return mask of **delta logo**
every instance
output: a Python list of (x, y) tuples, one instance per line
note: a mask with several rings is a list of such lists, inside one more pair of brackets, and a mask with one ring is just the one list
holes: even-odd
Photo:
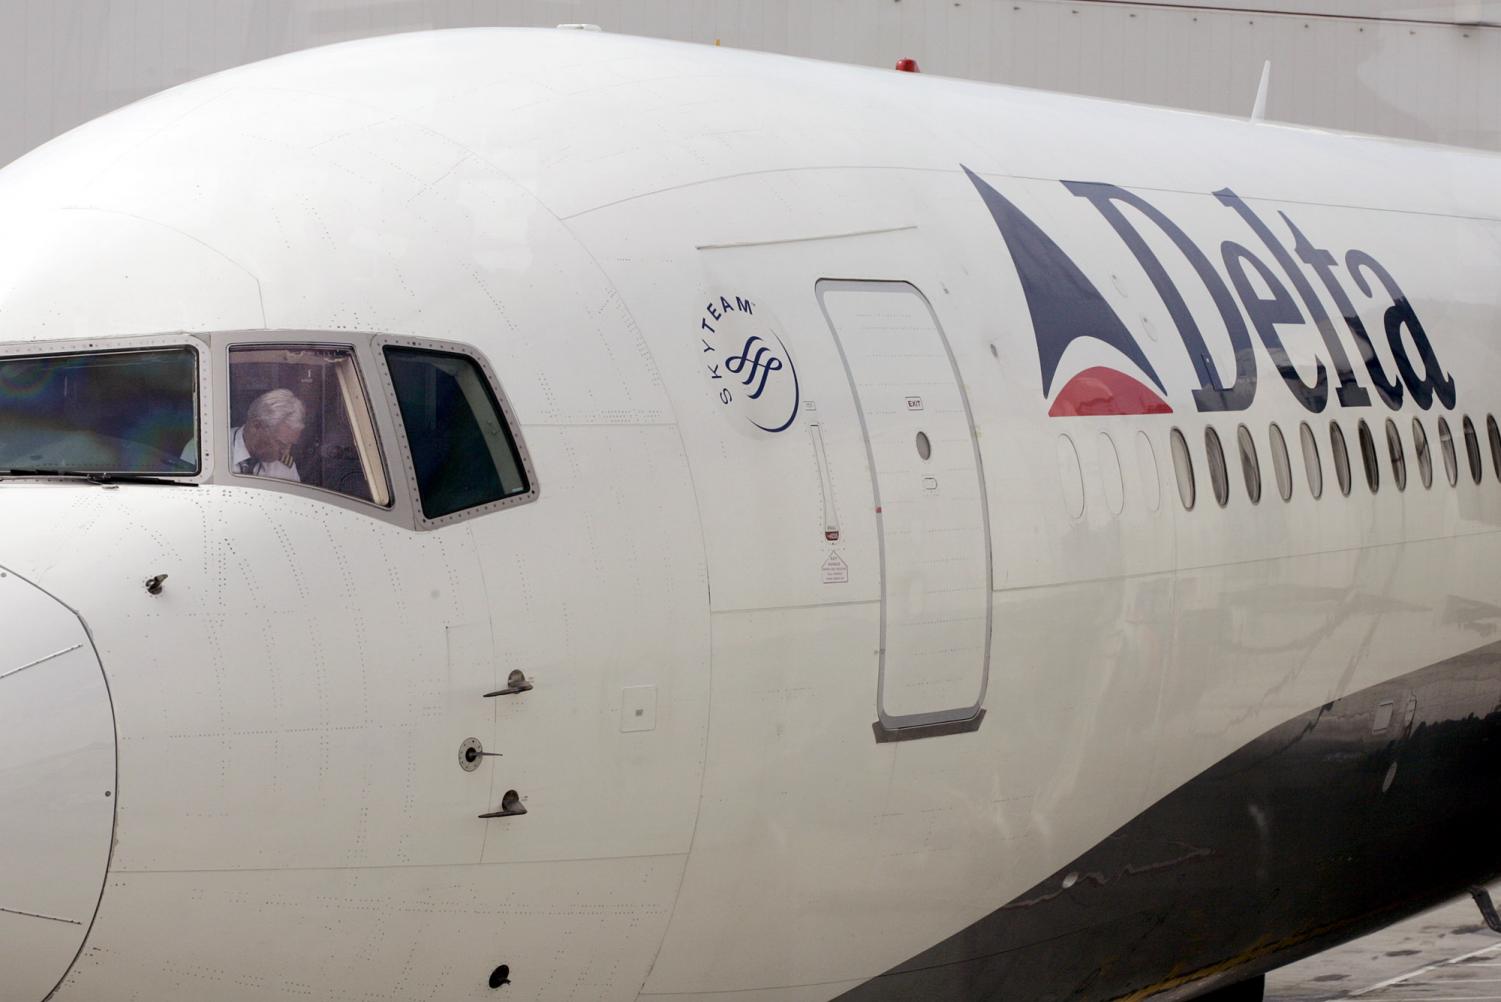
[[(1174, 220), (1142, 196), (1110, 183), (1063, 181), (1064, 188), (1101, 215), (1141, 267), (1171, 319), (1199, 383), (1191, 396), (1199, 412), (1246, 410), (1258, 390), (1258, 343), (1288, 391), (1311, 413), (1323, 412), (1333, 395), (1345, 407), (1371, 406), (1373, 392), (1392, 411), (1409, 399), (1425, 411), (1436, 402), (1452, 410), (1457, 399), (1454, 378), (1442, 367), (1415, 309), (1391, 272), (1369, 253), (1355, 248), (1340, 256), (1313, 243), (1286, 212), (1278, 212), (1292, 247), (1232, 189), (1216, 191), (1213, 198), (1248, 227), (1266, 256), (1232, 239), (1219, 247), (1219, 266)], [(1000, 192), (966, 167), (965, 171), (991, 213), (1010, 252), (1029, 309), (1038, 348), (1043, 393), (1053, 417), (1169, 414), (1168, 390), (1143, 349), (1098, 288), (1056, 241)], [(1149, 233), (1161, 248), (1167, 240), (1183, 260), (1171, 262), (1181, 275), (1186, 265), (1211, 299), (1232, 349), (1234, 372), (1222, 372), (1209, 353), (1204, 333), (1170, 270), (1148, 240)], [(1323, 345), (1310, 382), (1291, 361), (1278, 329), (1312, 323)], [(1065, 350), (1082, 338), (1100, 342), (1120, 357), (1118, 366), (1092, 365), (1056, 386)], [(1396, 371), (1386, 370), (1345, 282), (1349, 281), (1364, 300), (1386, 303), (1382, 332)], [(1317, 281), (1339, 312), (1339, 327), (1314, 288)], [(1358, 377), (1344, 338), (1348, 337), (1369, 385)]]

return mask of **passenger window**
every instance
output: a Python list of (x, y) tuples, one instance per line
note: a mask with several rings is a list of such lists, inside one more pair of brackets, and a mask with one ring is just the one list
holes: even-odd
[(1245, 425), (1240, 425), (1237, 434), (1237, 441), (1247, 493), (1253, 504), (1259, 503), (1262, 492), (1262, 484), (1258, 456), (1253, 437)]
[(1284, 501), (1289, 501), (1292, 495), (1293, 485), (1289, 453), (1283, 434), (1277, 424), (1271, 423), (1269, 430), (1269, 437), (1275, 478), (1279, 494)]
[(1425, 489), (1431, 488), (1432, 480), (1432, 463), (1428, 440), (1425, 429), (1419, 418), (1413, 417), (1412, 422), (1414, 449), (1418, 464), (1421, 481)]
[(1481, 483), (1483, 475), (1481, 452), (1475, 427), (1470, 417), (1466, 415), (1462, 421), (1462, 425), (1468, 461), (1473, 481), (1477, 485)]
[(1501, 431), (1494, 416), (1490, 414), (1487, 418), (1488, 437), (1492, 459), (1493, 470), (1498, 480), (1501, 480)]
[(1300, 437), (1306, 475), (1308, 479), (1310, 493), (1316, 501), (1321, 498), (1323, 486), (1321, 461), (1316, 436), (1307, 422), (1302, 422), (1300, 430)]
[(1438, 426), (1440, 444), (1446, 475), (1451, 486), (1457, 485), (1458, 469), (1455, 447), (1449, 425), (1444, 417), (1439, 417)]
[(298, 482), (383, 506), (389, 505), (391, 498), (373, 421), (352, 348), (299, 345), (259, 345), (229, 349), (230, 472), (235, 475), (265, 477)]
[(1396, 423), (1390, 417), (1386, 422), (1386, 434), (1390, 460), (1392, 465), (1394, 479), (1399, 491), (1405, 491), (1407, 480), (1406, 466), (1404, 449)]
[(460, 511), (528, 495), (532, 489), (521, 453), (495, 394), (475, 359), (456, 353), (388, 346), (384, 352), (402, 419), (423, 514), (431, 521)]
[(1218, 504), (1223, 508), (1228, 504), (1229, 492), (1227, 466), (1220, 438), (1213, 427), (1205, 427), (1205, 437), (1207, 460), (1212, 489)]
[(1379, 459), (1372, 434), (1366, 421), (1362, 420), (1358, 424), (1358, 439), (1366, 479), (1370, 490), (1373, 494), (1379, 491)]
[(1348, 452), (1345, 436), (1340, 426), (1331, 420), (1330, 429), (1331, 451), (1339, 488), (1342, 495), (1348, 497), (1351, 491), (1352, 483)]
[(1179, 495), (1184, 508), (1191, 511), (1194, 507), (1196, 499), (1196, 488), (1191, 455), (1184, 436), (1179, 429), (1174, 428), (1171, 433), (1171, 449)]

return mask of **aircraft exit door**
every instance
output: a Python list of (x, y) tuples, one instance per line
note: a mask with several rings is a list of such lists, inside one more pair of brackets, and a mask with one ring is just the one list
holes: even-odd
[(887, 740), (972, 728), (980, 723), (990, 655), (992, 561), (984, 482), (970, 407), (946, 337), (927, 298), (907, 282), (823, 280), (816, 290), (844, 362), (861, 418), (874, 484), (882, 585), (877, 734)]

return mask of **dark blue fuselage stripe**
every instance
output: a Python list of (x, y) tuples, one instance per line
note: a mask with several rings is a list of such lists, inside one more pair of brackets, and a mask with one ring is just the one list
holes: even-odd
[(1501, 873), (1501, 802), (1501, 643), (1495, 643), (1327, 704), (1272, 729), (1172, 792), (1079, 858), (978, 922), (840, 998), (846, 1002), (1107, 999), (1180, 987), (1211, 974), (1222, 980), (1253, 975), (1410, 915)]

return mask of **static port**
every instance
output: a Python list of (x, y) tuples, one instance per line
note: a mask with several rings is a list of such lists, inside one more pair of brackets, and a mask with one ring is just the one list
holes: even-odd
[(472, 772), (477, 770), (484, 755), (482, 743), (476, 738), (471, 737), (461, 743), (458, 758), (460, 768), (467, 772)]

